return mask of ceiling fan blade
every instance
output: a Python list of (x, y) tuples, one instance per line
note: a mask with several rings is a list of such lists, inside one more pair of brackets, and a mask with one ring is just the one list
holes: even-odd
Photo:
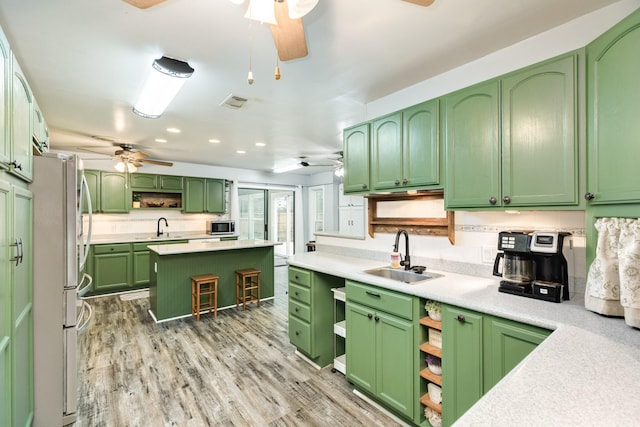
[(145, 159), (149, 155), (141, 151), (137, 151), (135, 152), (130, 152), (129, 155), (132, 158), (136, 160), (138, 160)]
[(173, 166), (173, 163), (171, 162), (162, 161), (150, 159), (140, 159), (140, 163), (141, 162), (158, 165), (163, 166)]
[(276, 19), (279, 25), (270, 25), (280, 61), (286, 61), (307, 56), (308, 52), (302, 20), (301, 18), (295, 19), (290, 18), (288, 12), (288, 5), (286, 0), (284, 2), (274, 2)]
[(403, 0), (417, 5), (424, 6), (429, 6), (436, 0)]
[(164, 1), (165, 0), (122, 0), (125, 1), (125, 2), (141, 9), (145, 9), (156, 5)]
[(134, 165), (136, 167), (141, 167), (144, 165), (141, 162), (133, 160), (134, 161), (129, 161), (129, 163)]

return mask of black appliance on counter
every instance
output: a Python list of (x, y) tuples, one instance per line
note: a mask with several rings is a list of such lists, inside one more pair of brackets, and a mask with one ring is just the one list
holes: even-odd
[[(567, 262), (562, 252), (564, 238), (571, 234), (562, 232), (522, 232), (507, 231), (499, 233), (498, 250), (504, 251), (497, 254), (494, 264), (493, 275), (503, 277), (499, 287), (500, 292), (549, 301), (558, 303), (569, 298)], [(501, 272), (500, 267), (501, 259), (503, 263)]]

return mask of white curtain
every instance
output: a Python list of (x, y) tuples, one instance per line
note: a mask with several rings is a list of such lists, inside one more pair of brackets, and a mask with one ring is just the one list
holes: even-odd
[(589, 269), (585, 297), (585, 308), (598, 313), (611, 316), (624, 316), (626, 324), (636, 327), (640, 327), (640, 220), (636, 219), (614, 218), (598, 218), (594, 225), (598, 233), (598, 237), (595, 258)]

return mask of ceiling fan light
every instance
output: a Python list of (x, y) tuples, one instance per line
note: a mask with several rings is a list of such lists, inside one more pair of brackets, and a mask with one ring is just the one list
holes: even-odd
[(121, 160), (114, 167), (118, 172), (123, 173), (125, 172), (125, 167), (127, 171), (127, 172), (132, 173), (137, 171), (137, 167), (133, 164), (129, 162), (125, 162)]
[(153, 61), (152, 70), (147, 79), (140, 95), (133, 108), (133, 112), (145, 118), (156, 118), (160, 117), (189, 77), (193, 74), (194, 70), (188, 63), (164, 56)]
[(250, 0), (248, 9), (244, 17), (250, 19), (263, 23), (268, 23), (274, 25), (278, 25), (275, 16), (275, 8), (273, 0)]
[(341, 166), (340, 166), (335, 169), (334, 173), (336, 177), (343, 177), (344, 175), (344, 168)]
[(292, 19), (296, 19), (301, 18), (310, 12), (317, 4), (319, 0), (288, 0), (288, 5), (289, 17)]

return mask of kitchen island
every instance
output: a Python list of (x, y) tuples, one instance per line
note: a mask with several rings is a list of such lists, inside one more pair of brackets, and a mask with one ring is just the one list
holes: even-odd
[(261, 270), (261, 300), (274, 298), (274, 246), (281, 243), (267, 240), (235, 240), (237, 241), (197, 242), (160, 245), (150, 245), (150, 272), (149, 293), (150, 311), (156, 322), (164, 321), (191, 315), (191, 276), (210, 273), (218, 276), (218, 309), (235, 306), (235, 269), (256, 268)]

